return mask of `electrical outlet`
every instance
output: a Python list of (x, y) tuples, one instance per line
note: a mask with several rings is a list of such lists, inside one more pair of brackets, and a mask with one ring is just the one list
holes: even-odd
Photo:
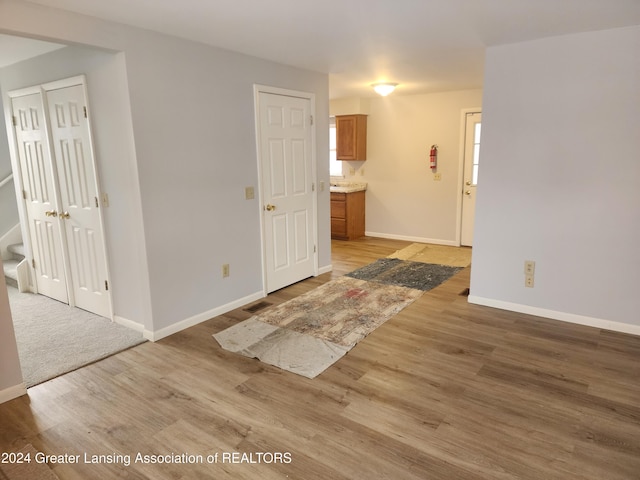
[(529, 275), (533, 276), (535, 273), (535, 261), (527, 260), (525, 260), (524, 265), (524, 271), (525, 275)]
[(434, 173), (433, 178), (434, 181), (441, 181), (442, 176), (441, 173)]
[(359, 172), (360, 176), (364, 176), (365, 172), (365, 170), (363, 166), (362, 168), (360, 168)]
[(254, 187), (252, 186), (248, 186), (250, 187), (245, 187), (245, 197), (247, 200), (252, 199), (256, 198), (255, 197)]
[(349, 174), (352, 176), (356, 175), (355, 174), (355, 168), (351, 167), (349, 169)]
[(229, 277), (230, 273), (230, 271), (229, 264), (223, 264), (222, 267), (222, 277), (224, 278)]
[(525, 287), (529, 288), (533, 288), (534, 286), (534, 276), (532, 275), (525, 275)]

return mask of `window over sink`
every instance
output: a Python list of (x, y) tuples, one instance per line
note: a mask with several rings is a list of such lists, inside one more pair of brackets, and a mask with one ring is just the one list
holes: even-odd
[(329, 145), (330, 165), (330, 176), (342, 176), (343, 174), (342, 170), (343, 162), (337, 160), (337, 148), (336, 125), (336, 121), (333, 115), (329, 120), (329, 127), (330, 141)]

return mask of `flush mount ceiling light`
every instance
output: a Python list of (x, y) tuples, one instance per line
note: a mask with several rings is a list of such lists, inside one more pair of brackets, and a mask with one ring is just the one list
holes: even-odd
[(371, 85), (378, 94), (382, 96), (386, 96), (393, 92), (396, 87), (399, 84), (395, 83), (388, 83), (384, 82), (386, 83), (376, 83)]

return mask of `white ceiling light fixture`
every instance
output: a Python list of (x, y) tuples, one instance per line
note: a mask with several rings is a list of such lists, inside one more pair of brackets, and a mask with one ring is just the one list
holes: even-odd
[(374, 87), (375, 92), (382, 96), (386, 96), (393, 92), (398, 84), (396, 83), (389, 83), (386, 82), (382, 83), (378, 83), (372, 84), (373, 89)]

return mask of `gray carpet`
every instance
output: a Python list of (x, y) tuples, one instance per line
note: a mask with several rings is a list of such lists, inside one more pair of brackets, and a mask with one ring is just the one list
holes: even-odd
[(396, 258), (381, 258), (372, 263), (347, 274), (346, 276), (362, 280), (371, 281), (388, 285), (401, 286), (426, 291), (430, 290), (447, 280), (463, 268), (458, 267), (401, 260)]
[(77, 308), (72, 308), (67, 305), (44, 296), (18, 292), (14, 287), (7, 287), (23, 376), (28, 388), (146, 341), (141, 333), (114, 323), (107, 319)]

